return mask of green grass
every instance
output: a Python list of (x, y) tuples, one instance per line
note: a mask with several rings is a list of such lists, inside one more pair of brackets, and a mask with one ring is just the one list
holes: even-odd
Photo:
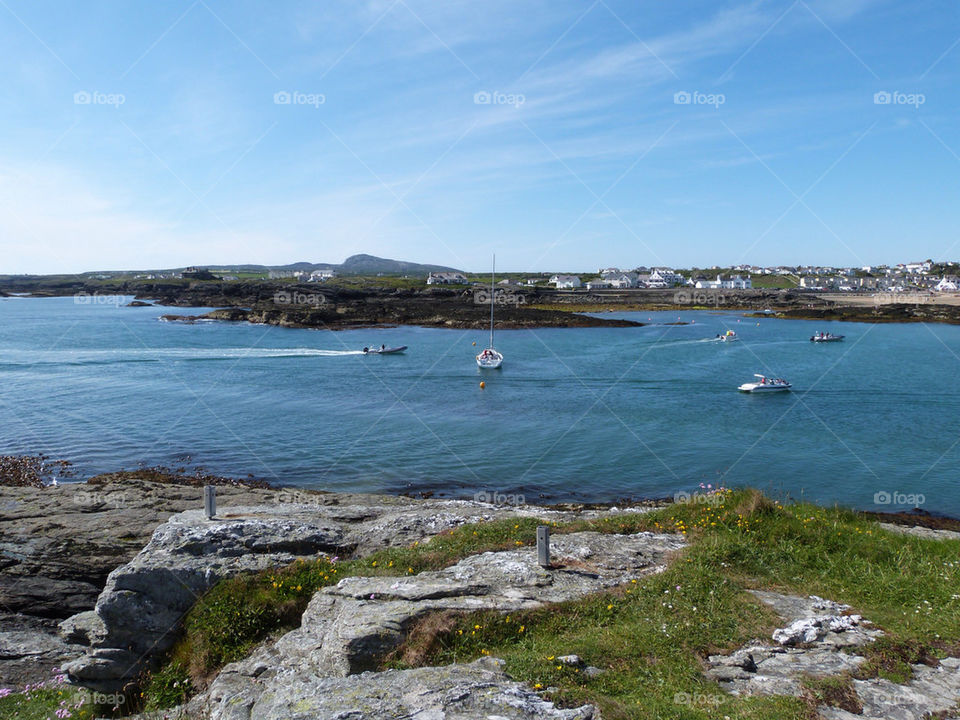
[[(960, 651), (960, 541), (931, 541), (885, 532), (873, 522), (848, 511), (803, 504), (783, 506), (754, 491), (744, 490), (713, 495), (709, 504), (675, 505), (648, 513), (554, 526), (553, 533), (592, 530), (609, 533), (632, 533), (644, 530), (682, 533), (691, 543), (662, 574), (608, 592), (539, 610), (511, 614), (435, 615), (419, 622), (402, 648), (383, 660), (384, 666), (399, 667), (472, 660), (487, 655), (505, 658), (510, 675), (537, 688), (557, 687), (552, 699), (562, 703), (596, 703), (606, 718), (807, 718), (819, 694), (843, 699), (843, 681), (810, 679), (806, 698), (734, 698), (703, 677), (703, 659), (710, 654), (731, 650), (753, 638), (766, 636), (780, 622), (745, 589), (764, 588), (799, 594), (817, 594), (846, 604), (883, 628), (889, 637), (871, 648), (861, 676), (879, 675), (902, 680), (909, 674), (909, 664)], [(299, 563), (281, 570), (230, 579), (213, 588), (187, 616), (181, 638), (165, 667), (151, 678), (146, 688), (148, 707), (170, 706), (210, 678), (221, 665), (244, 656), (257, 642), (295, 626), (310, 597), (319, 588), (350, 575), (403, 575), (444, 567), (471, 553), (533, 544), (537, 521), (526, 519), (468, 525), (423, 544), (383, 551), (364, 559)], [(606, 672), (593, 678), (556, 662), (556, 656), (574, 653)]]

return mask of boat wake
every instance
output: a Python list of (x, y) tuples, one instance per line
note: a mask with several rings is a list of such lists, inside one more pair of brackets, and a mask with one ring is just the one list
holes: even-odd
[(19, 351), (8, 351), (0, 353), (0, 366), (13, 366), (28, 367), (34, 365), (95, 365), (151, 362), (206, 361), (242, 360), (273, 358), (322, 357), (335, 357), (363, 355), (362, 350), (334, 350), (306, 348), (138, 348), (111, 350), (60, 350), (39, 352)]

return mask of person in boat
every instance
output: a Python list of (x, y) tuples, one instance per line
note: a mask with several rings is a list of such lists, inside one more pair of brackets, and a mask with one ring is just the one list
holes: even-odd
[(382, 344), (380, 348), (381, 351), (385, 350), (385, 344)]
[(369, 352), (369, 348), (368, 347), (364, 347), (363, 349), (363, 353), (365, 353), (365, 354)]

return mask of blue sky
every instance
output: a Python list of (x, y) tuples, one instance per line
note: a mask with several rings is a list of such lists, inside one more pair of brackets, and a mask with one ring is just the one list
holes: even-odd
[(949, 3), (842, 0), (711, 2), (376, 0), (345, 2), (63, 2), (0, 0), (0, 249), (0, 272), (57, 272), (230, 263), (338, 262), (358, 252), (483, 271), (496, 251), (500, 268), (519, 271), (577, 271), (606, 266), (807, 263), (847, 265), (959, 257), (960, 111), (960, 7)]

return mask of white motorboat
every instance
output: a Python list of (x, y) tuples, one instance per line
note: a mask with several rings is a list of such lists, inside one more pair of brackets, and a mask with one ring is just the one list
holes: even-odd
[(367, 347), (363, 348), (363, 354), (397, 354), (402, 353), (408, 348), (406, 346), (387, 347), (383, 345), (379, 348), (371, 348)]
[(810, 337), (810, 342), (836, 342), (843, 341), (845, 336), (841, 335), (834, 335), (830, 333), (819, 332)]
[(500, 369), (504, 358), (502, 354), (494, 348), (494, 314), (495, 292), (495, 255), (494, 255), (491, 279), (490, 300), (490, 340), (489, 347), (480, 352), (476, 357), (477, 366), (481, 369)]
[(718, 334), (716, 339), (721, 342), (732, 342), (739, 341), (739, 337), (735, 332), (731, 330), (727, 330), (724, 334), (720, 335)]
[(789, 391), (792, 386), (789, 382), (781, 378), (770, 379), (761, 374), (754, 374), (759, 380), (755, 382), (750, 382), (740, 385), (738, 389), (743, 392), (764, 392)]

